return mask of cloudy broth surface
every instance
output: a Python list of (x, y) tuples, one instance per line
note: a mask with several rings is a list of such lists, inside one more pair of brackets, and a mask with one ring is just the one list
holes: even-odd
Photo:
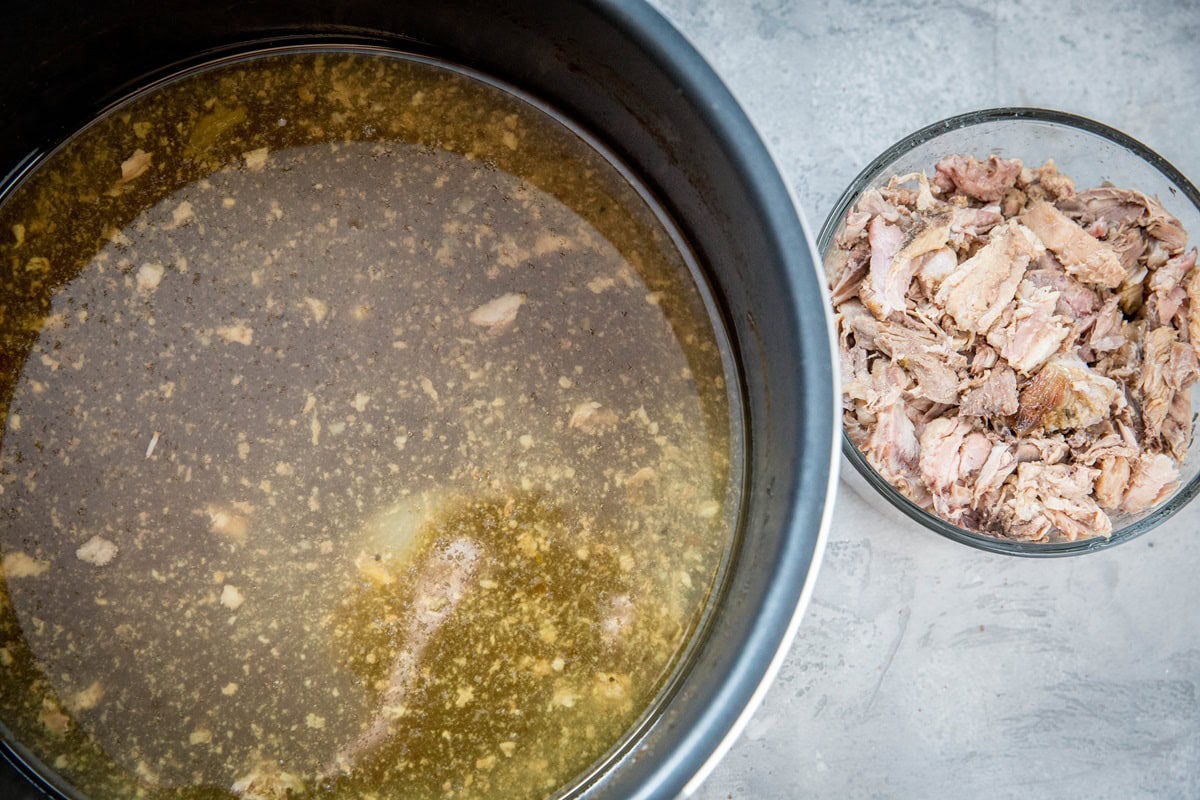
[(178, 78), (120, 105), (53, 154), (0, 205), (0, 402), (5, 422), (0, 450), (0, 720), (19, 742), (81, 792), (103, 798), (536, 798), (556, 795), (612, 748), (653, 703), (702, 618), (733, 536), (742, 479), (742, 434), (729, 350), (680, 240), (620, 169), (558, 119), (495, 85), (434, 63), (368, 51), (294, 50), (235, 60)]

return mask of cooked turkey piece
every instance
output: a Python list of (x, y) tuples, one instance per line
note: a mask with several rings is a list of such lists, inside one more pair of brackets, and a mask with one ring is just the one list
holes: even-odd
[(921, 507), (960, 527), (996, 537), (1033, 542), (1070, 541), (1108, 535), (1128, 516), (1143, 513), (1169, 498), (1180, 484), (1179, 466), (1192, 443), (1195, 424), (1190, 390), (1200, 377), (1200, 268), (1183, 226), (1157, 200), (1138, 191), (1107, 186), (1082, 191), (1050, 161), (1033, 170), (1017, 159), (948, 155), (932, 171), (893, 177), (885, 187), (867, 191), (849, 212), (825, 263), (840, 334), (844, 422), (847, 433), (882, 477)]

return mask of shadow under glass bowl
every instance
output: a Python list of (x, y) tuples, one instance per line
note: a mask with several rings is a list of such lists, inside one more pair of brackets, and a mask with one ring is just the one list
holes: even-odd
[[(1189, 248), (1200, 243), (1200, 190), (1159, 154), (1126, 134), (1088, 118), (1050, 110), (1031, 108), (994, 108), (955, 116), (928, 126), (908, 135), (875, 158), (846, 189), (825, 221), (818, 238), (818, 250), (824, 260), (849, 211), (865, 191), (884, 187), (892, 176), (921, 171), (932, 174), (935, 163), (949, 154), (964, 154), (982, 158), (993, 154), (1005, 158), (1018, 158), (1033, 168), (1051, 158), (1080, 191), (1107, 183), (1157, 197), (1169, 213), (1177, 217), (1191, 236)], [(913, 521), (952, 540), (989, 552), (1032, 557), (1066, 556), (1098, 551), (1138, 537), (1172, 517), (1200, 492), (1200, 452), (1194, 429), (1185, 461), (1179, 465), (1180, 483), (1174, 494), (1159, 504), (1138, 514), (1112, 515), (1113, 534), (1068, 542), (1033, 543), (1001, 539), (961, 528), (923, 509), (884, 480), (842, 429), (842, 452), (854, 470), (843, 470), (853, 487), (870, 502), (872, 492)], [(1192, 392), (1193, 424), (1200, 413), (1200, 392)]]

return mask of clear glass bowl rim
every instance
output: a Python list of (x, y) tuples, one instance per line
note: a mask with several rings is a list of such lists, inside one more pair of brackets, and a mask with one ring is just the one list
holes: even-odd
[[(1123, 148), (1164, 175), (1194, 207), (1200, 210), (1200, 192), (1178, 169), (1146, 145), (1119, 130), (1086, 117), (1054, 110), (1032, 107), (996, 107), (956, 115), (926, 126), (904, 137), (877, 156), (859, 173), (843, 193), (822, 225), (817, 243), (822, 262), (833, 238), (850, 208), (884, 169), (910, 150), (951, 131), (993, 122), (1028, 121), (1053, 124), (1076, 129), (1106, 139)], [(919, 507), (879, 475), (849, 438), (842, 428), (842, 453), (868, 484), (894, 507), (913, 521), (951, 540), (988, 552), (1025, 557), (1055, 557), (1086, 554), (1109, 548), (1133, 539), (1170, 519), (1200, 493), (1200, 473), (1178, 489), (1174, 496), (1147, 515), (1113, 532), (1109, 538), (1098, 537), (1072, 542), (1035, 543), (1006, 540), (979, 534), (956, 526)]]

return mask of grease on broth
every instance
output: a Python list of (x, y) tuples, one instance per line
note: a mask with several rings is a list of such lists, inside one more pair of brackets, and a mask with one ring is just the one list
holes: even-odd
[(614, 745), (652, 703), (701, 618), (734, 530), (741, 477), (740, 413), (725, 377), (732, 363), (674, 236), (619, 170), (555, 118), (492, 85), (430, 63), (377, 54), (309, 51), (254, 57), (183, 77), (119, 106), (51, 157), (0, 206), (0, 367), (7, 422), (1, 449), (0, 720), (45, 763), (91, 796), (168, 798), (385, 797), (545, 798), (563, 789)]

